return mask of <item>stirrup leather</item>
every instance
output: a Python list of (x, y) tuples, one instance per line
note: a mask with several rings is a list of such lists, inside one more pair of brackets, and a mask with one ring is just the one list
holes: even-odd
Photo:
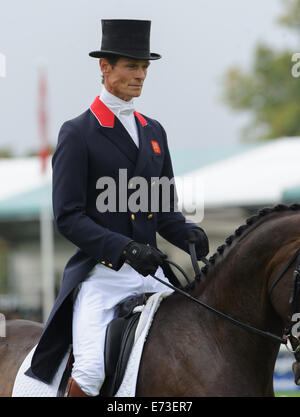
[(71, 376), (68, 380), (68, 381), (64, 397), (88, 397), (88, 395), (84, 393), (76, 382)]

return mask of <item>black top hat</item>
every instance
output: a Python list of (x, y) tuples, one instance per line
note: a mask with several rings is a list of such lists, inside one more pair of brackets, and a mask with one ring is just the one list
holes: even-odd
[(151, 21), (141, 20), (102, 20), (102, 39), (101, 50), (97, 51), (93, 51), (88, 54), (92, 57), (99, 58), (113, 55), (127, 57), (144, 60), (155, 60), (161, 58), (161, 55), (154, 53), (150, 53), (150, 31)]

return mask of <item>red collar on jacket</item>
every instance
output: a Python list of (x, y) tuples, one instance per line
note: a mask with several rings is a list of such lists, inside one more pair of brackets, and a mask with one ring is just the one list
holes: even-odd
[[(115, 116), (113, 112), (101, 101), (99, 96), (98, 95), (92, 104), (91, 103), (90, 109), (102, 127), (108, 127), (113, 128), (114, 126)], [(136, 116), (143, 127), (147, 125), (147, 121), (145, 119), (142, 115), (135, 111), (134, 114)]]

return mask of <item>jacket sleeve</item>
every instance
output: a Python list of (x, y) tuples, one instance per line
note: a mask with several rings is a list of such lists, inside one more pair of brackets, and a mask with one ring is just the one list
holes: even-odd
[(86, 214), (88, 170), (88, 154), (87, 145), (84, 138), (70, 122), (65, 122), (59, 131), (58, 143), (52, 159), (53, 186), (52, 197), (54, 217), (58, 231), (84, 252), (99, 262), (104, 260), (114, 269), (118, 271), (123, 264), (120, 256), (123, 248), (131, 239), (121, 234), (114, 232), (98, 224)]
[[(165, 239), (179, 248), (187, 252), (188, 252), (188, 248), (185, 242), (186, 233), (188, 229), (198, 227), (196, 224), (186, 219), (182, 213), (177, 209), (177, 193), (175, 185), (170, 188), (170, 210), (165, 212), (159, 211), (157, 220), (158, 222), (158, 233)], [(165, 156), (163, 168), (161, 175), (161, 177), (166, 177), (170, 180), (174, 178), (172, 163), (168, 146), (166, 132), (160, 124), (162, 131), (164, 143)], [(161, 194), (159, 198), (163, 198)]]

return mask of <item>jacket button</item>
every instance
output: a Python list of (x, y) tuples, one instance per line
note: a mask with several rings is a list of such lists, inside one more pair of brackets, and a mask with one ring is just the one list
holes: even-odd
[(101, 261), (102, 264), (105, 264), (105, 261)]
[(146, 217), (149, 219), (151, 219), (153, 216), (153, 214), (150, 214)]
[(114, 266), (110, 263), (107, 265), (110, 267)]
[(134, 220), (135, 220), (135, 215), (133, 214), (131, 214), (131, 219)]
[(150, 246), (150, 244), (148, 243), (146, 243), (146, 246)]

